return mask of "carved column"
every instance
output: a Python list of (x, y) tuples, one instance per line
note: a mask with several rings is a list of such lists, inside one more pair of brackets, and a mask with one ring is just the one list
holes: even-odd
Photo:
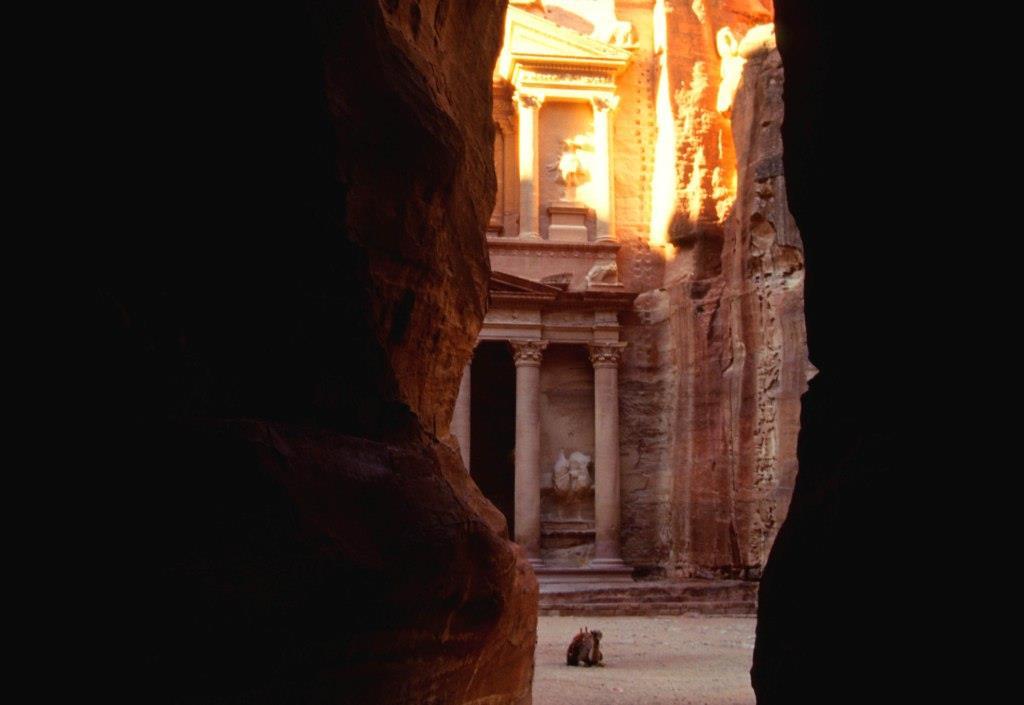
[(512, 341), (516, 370), (515, 507), (515, 541), (525, 549), (528, 558), (535, 567), (541, 565), (540, 548), (540, 370), (543, 351), (548, 345), (547, 341)]
[(458, 441), (461, 454), (467, 473), (470, 469), (471, 397), (471, 363), (467, 363), (463, 373), (451, 423), (451, 432)]
[(539, 239), (538, 223), (540, 203), (539, 164), (539, 113), (543, 100), (542, 96), (517, 91), (514, 97), (518, 107), (518, 154), (520, 189), (519, 209), (520, 213), (519, 237)]
[(594, 206), (596, 214), (596, 242), (615, 242), (614, 215), (614, 192), (613, 187), (611, 114), (620, 101), (617, 95), (593, 96), (592, 101), (594, 124), (594, 145), (595, 149), (592, 176), (594, 199)]
[(595, 567), (621, 566), (620, 539), (619, 417), (618, 368), (621, 352), (627, 343), (594, 343), (589, 345), (591, 362), (594, 368), (595, 409), (595, 494), (596, 534), (595, 558), (591, 565)]

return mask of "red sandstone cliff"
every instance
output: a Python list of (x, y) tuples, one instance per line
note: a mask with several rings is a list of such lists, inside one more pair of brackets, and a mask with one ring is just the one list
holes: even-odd
[(789, 503), (797, 468), (796, 453), (801, 394), (805, 391), (809, 369), (803, 320), (803, 257), (798, 233), (786, 203), (780, 132), (782, 120), (782, 70), (777, 51), (771, 49), (749, 56), (732, 110), (732, 131), (737, 155), (738, 195), (724, 224), (720, 274), (666, 287), (692, 323), (676, 329), (682, 358), (675, 456), (689, 481), (675, 485), (674, 492), (680, 503), (691, 508), (688, 516), (679, 516), (675, 526), (674, 563), (688, 572), (694, 570), (759, 575)]
[[(624, 558), (646, 572), (691, 576), (758, 577), (788, 505), (797, 468), (796, 451), (801, 395), (810, 371), (803, 322), (803, 260), (799, 234), (787, 206), (782, 161), (782, 67), (768, 28), (770, 3), (727, 2), (665, 3), (665, 49), (648, 58), (652, 70), (646, 85), (652, 123), (673, 135), (675, 147), (668, 228), (667, 259), (646, 244), (642, 228), (619, 230), (624, 243), (623, 266), (627, 285), (642, 291), (625, 331), (628, 341), (622, 384), (622, 465)], [(742, 41), (740, 81), (728, 111), (718, 105), (722, 61), (715, 35), (726, 27)], [(665, 145), (647, 137), (654, 162), (664, 155)], [(648, 207), (656, 227), (658, 203)], [(658, 88), (670, 98), (659, 105)], [(672, 110), (668, 124), (658, 111)], [(662, 276), (663, 286), (648, 288)]]

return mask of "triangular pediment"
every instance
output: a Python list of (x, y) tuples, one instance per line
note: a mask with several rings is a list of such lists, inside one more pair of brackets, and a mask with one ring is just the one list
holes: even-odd
[(624, 65), (629, 62), (631, 55), (629, 51), (582, 34), (544, 18), (514, 7), (509, 7), (508, 11), (504, 52), (508, 52), (514, 60), (532, 60), (546, 62), (567, 62), (605, 66)]

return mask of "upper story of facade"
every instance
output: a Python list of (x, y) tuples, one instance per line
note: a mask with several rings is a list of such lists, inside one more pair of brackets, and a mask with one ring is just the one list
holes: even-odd
[(762, 0), (737, 0), (726, 3), (675, 3), (670, 0), (511, 0), (507, 11), (503, 47), (493, 73), (494, 158), (498, 189), (487, 232), (492, 270), (572, 291), (624, 290), (638, 292), (662, 286), (668, 278), (685, 278), (694, 264), (687, 246), (696, 240), (720, 237), (721, 226), (735, 198), (737, 172), (730, 111), (746, 52), (771, 32), (771, 24), (759, 25), (771, 15)]
[(503, 48), (494, 71), (493, 112), (496, 126), (495, 157), (498, 191), (487, 233), (493, 269), (532, 280), (555, 283), (572, 291), (619, 287), (616, 263), (614, 155), (612, 114), (620, 102), (616, 81), (631, 61), (635, 40), (631, 24), (615, 19), (613, 2), (588, 2), (564, 3), (570, 8), (589, 12), (589, 18), (564, 7), (531, 2), (513, 2), (508, 9)]

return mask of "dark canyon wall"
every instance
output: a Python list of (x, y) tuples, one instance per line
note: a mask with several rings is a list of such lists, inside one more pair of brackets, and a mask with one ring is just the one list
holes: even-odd
[(154, 45), (145, 84), (158, 90), (139, 92), (137, 150), (161, 175), (133, 185), (130, 207), (137, 220), (130, 236), (102, 243), (107, 267), (99, 273), (96, 381), (111, 409), (98, 434), (117, 486), (131, 494), (118, 519), (112, 561), (131, 577), (127, 600), (136, 617), (135, 650), (156, 698), (183, 703), (529, 703), (536, 616), (536, 582), (505, 529), (504, 518), (481, 495), (444, 439), (459, 379), (483, 318), (488, 270), (483, 235), (495, 193), (490, 110), (491, 68), (499, 48), (505, 3), (470, 0), (337, 1), (254, 8), (230, 17), (210, 13), (188, 19), (179, 41)]
[[(760, 587), (758, 623), (752, 677), (759, 705), (823, 702), (919, 702), (935, 682), (949, 687), (945, 674), (919, 672), (913, 665), (937, 647), (946, 648), (946, 611), (930, 612), (908, 566), (921, 559), (930, 539), (912, 540), (902, 516), (913, 516), (925, 502), (914, 498), (926, 475), (943, 472), (948, 459), (926, 461), (936, 449), (949, 450), (928, 423), (952, 406), (930, 394), (936, 379), (918, 351), (940, 351), (943, 326), (927, 327), (949, 311), (925, 295), (934, 263), (925, 243), (907, 232), (948, 232), (952, 224), (932, 224), (933, 216), (911, 207), (883, 207), (900, 201), (907, 187), (907, 175), (881, 166), (896, 159), (920, 176), (935, 168), (933, 146), (890, 112), (897, 105), (914, 116), (926, 116), (942, 94), (932, 84), (942, 80), (929, 51), (916, 51), (903, 30), (912, 23), (892, 6), (893, 16), (869, 17), (838, 4), (799, 0), (776, 0), (776, 29), (786, 71), (784, 145), (791, 208), (803, 236), (806, 258), (806, 321), (811, 362), (820, 370), (804, 396), (798, 447), (799, 469), (790, 510), (771, 552)], [(869, 241), (879, 245), (873, 257), (862, 247)], [(916, 37), (940, 36), (917, 29)]]

